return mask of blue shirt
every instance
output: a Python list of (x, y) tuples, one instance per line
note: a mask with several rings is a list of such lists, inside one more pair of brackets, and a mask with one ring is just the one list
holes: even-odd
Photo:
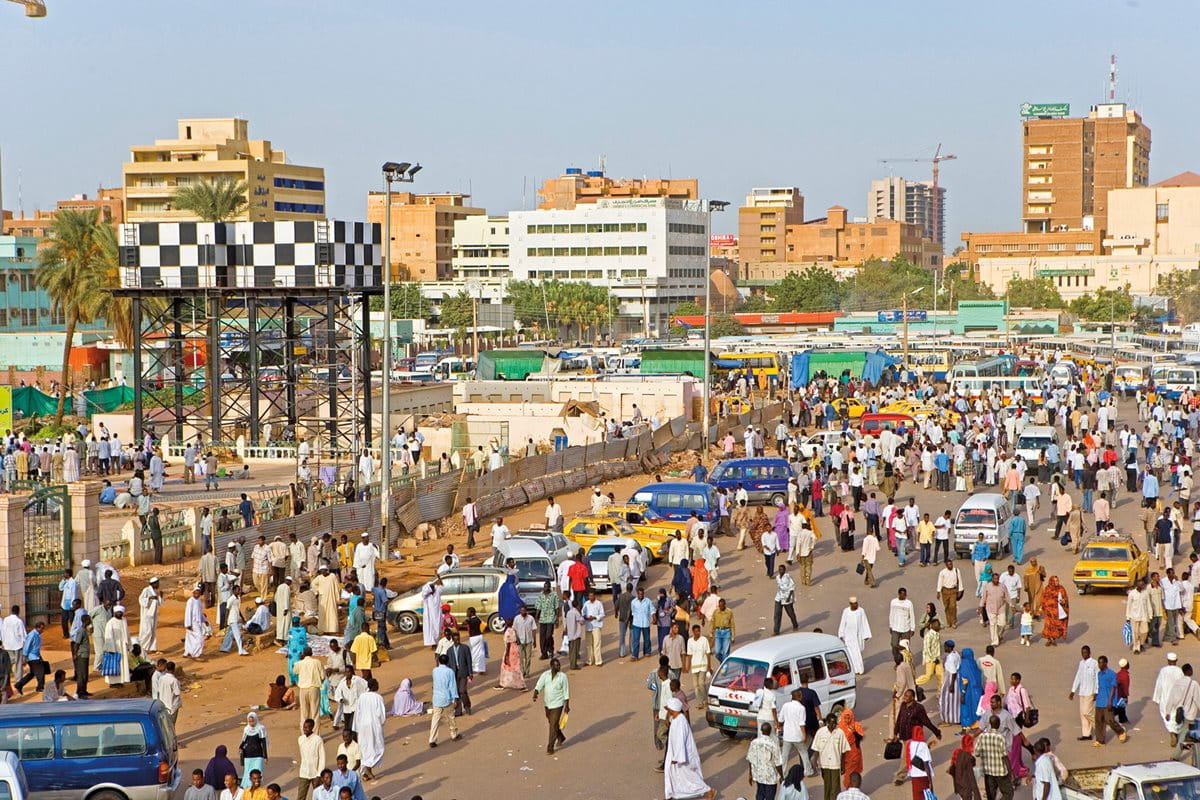
[(447, 665), (440, 664), (432, 671), (432, 678), (433, 684), (431, 701), (433, 706), (438, 707), (450, 706), (459, 697), (455, 672)]
[(1057, 443), (1051, 442), (1046, 449), (1047, 461), (1052, 464), (1058, 462), (1060, 457), (1059, 449)]
[(986, 541), (982, 542), (976, 542), (972, 549), (972, 561), (986, 561), (990, 556), (990, 547)]
[(112, 505), (115, 501), (117, 493), (116, 489), (110, 485), (101, 490), (99, 497), (99, 504)]
[(74, 601), (78, 596), (78, 585), (76, 579), (67, 577), (59, 581), (59, 589), (62, 594), (61, 604), (61, 608), (68, 611), (71, 609)]
[(947, 454), (943, 452), (938, 452), (934, 457), (934, 465), (937, 471), (942, 472), (949, 472), (949, 458)]
[(1159, 494), (1159, 483), (1157, 478), (1152, 474), (1148, 472), (1143, 476), (1142, 493), (1143, 498), (1157, 498)]
[(694, 481), (699, 482), (704, 482), (708, 473), (706, 468), (702, 464), (698, 464), (693, 467), (690, 473)]
[(631, 619), (633, 627), (648, 628), (651, 626), (651, 619), (653, 615), (654, 605), (652, 601), (648, 598), (634, 598), (631, 604)]
[(362, 785), (361, 780), (357, 772), (348, 768), (344, 774), (340, 770), (334, 769), (332, 779), (331, 785), (336, 794), (340, 794), (339, 790), (343, 787), (349, 787), (352, 791), (352, 800), (366, 800), (365, 792)]
[(1024, 537), (1027, 531), (1027, 527), (1025, 518), (1017, 514), (1016, 516), (1012, 517), (1009, 524), (1009, 529), (1010, 537), (1018, 535)]
[(30, 661), (41, 660), (42, 634), (35, 629), (28, 634), (28, 636), (23, 650), (26, 661)]
[(1110, 707), (1112, 700), (1116, 698), (1117, 676), (1115, 672), (1108, 668), (1098, 671), (1098, 691), (1095, 700), (1095, 706), (1098, 708), (1105, 708)]

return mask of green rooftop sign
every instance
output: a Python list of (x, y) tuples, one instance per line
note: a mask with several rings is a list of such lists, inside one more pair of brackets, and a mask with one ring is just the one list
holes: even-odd
[(1069, 103), (1047, 103), (1043, 104), (1027, 103), (1022, 103), (1020, 109), (1020, 114), (1022, 118), (1039, 117), (1065, 117), (1069, 115)]

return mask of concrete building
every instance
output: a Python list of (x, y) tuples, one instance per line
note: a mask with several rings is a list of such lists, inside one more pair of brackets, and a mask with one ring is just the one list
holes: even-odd
[(452, 275), (457, 280), (512, 277), (509, 262), (509, 218), (504, 216), (473, 215), (454, 221), (452, 241)]
[(36, 210), (31, 217), (13, 217), (10, 212), (4, 212), (4, 217), (0, 224), (0, 234), (43, 239), (59, 212), (66, 209), (83, 211), (98, 210), (100, 220), (117, 226), (124, 221), (124, 194), (122, 188), (107, 188), (99, 187), (95, 196), (90, 198), (87, 194), (76, 195), (68, 200), (58, 200), (54, 210)]
[(965, 247), (954, 259), (968, 265), (971, 273), (978, 277), (980, 258), (1007, 258), (1052, 257), (1068, 255), (1094, 255), (1102, 253), (1103, 233), (1098, 230), (1075, 230), (1040, 233), (1027, 233), (1022, 231), (985, 233), (963, 232), (961, 236)]
[(1107, 197), (1109, 231), (1094, 252), (1056, 255), (1023, 254), (1018, 257), (983, 255), (978, 259), (980, 280), (987, 283), (1000, 295), (1013, 278), (1049, 277), (1066, 300), (1104, 288), (1128, 287), (1131, 294), (1154, 295), (1160, 277), (1178, 270), (1195, 270), (1200, 262), (1200, 174), (1185, 172), (1149, 187), (1112, 190)]
[(708, 217), (697, 202), (666, 198), (631, 198), (627, 199), (604, 199), (568, 210), (562, 209), (511, 212), (510, 219), (512, 279), (582, 281), (609, 288), (617, 302), (617, 314), (635, 321), (626, 321), (625, 330), (635, 330), (642, 325), (664, 332), (673, 306), (702, 295), (708, 268)]
[(655, 198), (660, 197), (687, 200), (699, 199), (698, 180), (694, 178), (674, 179), (644, 179), (610, 178), (601, 170), (586, 171), (576, 167), (570, 167), (559, 177), (546, 179), (538, 193), (540, 200), (538, 208), (542, 210), (570, 210), (579, 205), (593, 203), (602, 199), (639, 198)]
[[(457, 193), (419, 194), (408, 192), (393, 192), (391, 200), (391, 259), (390, 270), (393, 280), (444, 281), (452, 279), (453, 241), (456, 222), (475, 215), (486, 216), (486, 209), (471, 207), (467, 203), (471, 195)], [(367, 200), (367, 220), (384, 227), (384, 206), (386, 195), (382, 192), (369, 192)]]
[(880, 220), (894, 220), (920, 226), (925, 236), (944, 247), (945, 195), (945, 187), (939, 186), (937, 192), (939, 202), (935, 203), (932, 181), (909, 181), (901, 177), (890, 177), (873, 181), (867, 199), (867, 223), (874, 223)]
[(131, 160), (123, 165), (123, 182), (125, 198), (125, 221), (200, 221), (193, 213), (173, 208), (173, 195), (181, 187), (204, 180), (228, 179), (245, 182), (247, 205), (231, 221), (315, 220), (325, 218), (324, 172), (322, 168), (288, 164), (285, 151), (274, 149), (269, 140), (250, 140), (248, 133), (248, 121), (236, 118), (180, 119), (176, 138), (158, 140), (152, 145), (131, 146)]
[(785, 236), (788, 226), (802, 224), (804, 220), (804, 198), (797, 187), (767, 187), (763, 188), (753, 188), (738, 212), (738, 256), (741, 263), (745, 265), (767, 262), (789, 261), (785, 244)]
[(1138, 114), (1121, 103), (1094, 105), (1086, 118), (1029, 118), (1022, 122), (1022, 229), (1026, 232), (1045, 232), (1082, 229), (1105, 231), (1108, 227), (1108, 194), (1110, 190), (1148, 185), (1151, 133)]

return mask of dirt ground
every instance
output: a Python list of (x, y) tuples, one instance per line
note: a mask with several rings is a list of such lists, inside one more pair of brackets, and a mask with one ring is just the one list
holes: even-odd
[[(458, 719), (464, 740), (427, 749), (428, 717), (389, 718), (386, 727), (387, 750), (378, 780), (367, 783), (367, 796), (445, 800), (530, 797), (591, 798), (616, 794), (636, 798), (662, 798), (662, 775), (655, 772), (649, 694), (644, 686), (650, 663), (617, 658), (615, 619), (605, 624), (605, 664), (571, 673), (572, 709), (566, 746), (554, 756), (545, 755), (546, 722), (531, 694), (495, 688), (501, 641), (490, 634), (488, 672), (473, 683), (474, 715)], [(1069, 768), (1166, 758), (1166, 735), (1148, 698), (1166, 649), (1135, 656), (1122, 644), (1123, 597), (1115, 592), (1082, 596), (1072, 594), (1069, 639), (1058, 648), (1022, 647), (1011, 630), (997, 653), (1006, 672), (1021, 671), (1042, 718), (1038, 728), (1027, 733), (1048, 736)], [(910, 563), (902, 569), (887, 552), (880, 556), (875, 590), (866, 589), (853, 569), (858, 557), (833, 548), (828, 520), (823, 518), (812, 587), (799, 588), (796, 608), (802, 630), (835, 632), (847, 595), (856, 594), (867, 611), (874, 634), (866, 653), (867, 674), (858, 680), (857, 715), (867, 729), (863, 789), (874, 798), (906, 799), (911, 789), (890, 785), (894, 764), (882, 760), (893, 673), (888, 647), (887, 604), (902, 585), (919, 610), (934, 597), (935, 570)], [(218, 743), (235, 750), (247, 709), (265, 702), (267, 683), (285, 670), (285, 656), (269, 652), (242, 659), (214, 653), (219, 642), (213, 639), (202, 664), (189, 664), (180, 724), (182, 769), (202, 768)], [(1126, 656), (1133, 662), (1130, 741), (1099, 749), (1078, 741), (1078, 705), (1067, 697), (1081, 644), (1113, 661)], [(739, 635), (734, 647), (770, 635), (774, 589), (753, 549), (736, 553), (731, 539), (720, 539), (723, 594), (736, 615)], [(722, 797), (754, 796), (746, 781), (746, 739), (729, 740), (707, 727), (700, 712), (692, 710), (693, 725), (706, 776)], [(432, 659), (418, 637), (392, 633), (392, 660), (375, 671), (389, 706), (400, 680), (411, 677), (418, 697), (428, 702)], [(272, 738), (265, 782), (279, 781), (286, 796), (294, 796), (297, 711), (267, 711), (262, 716)], [(194, 581), (195, 561), (160, 571), (170, 599), (162, 611), (159, 638), (169, 656), (181, 662), (183, 587)], [(447, 539), (420, 544), (410, 561), (388, 563), (382, 571), (401, 592), (415, 588), (433, 569)], [(1067, 585), (1075, 557), (1056, 544), (1044, 516), (1031, 531), (1025, 557), (1035, 556)], [(974, 617), (970, 593), (960, 605), (959, 629), (945, 634), (982, 655), (988, 632)], [(949, 726), (933, 752), (938, 796), (953, 792), (946, 771), (958, 728)], [(915, 495), (921, 507), (933, 513), (956, 509), (966, 495), (919, 490), (906, 483), (899, 496)], [(1113, 518), (1123, 530), (1136, 530), (1136, 502), (1122, 493)], [(504, 515), (511, 528), (542, 520), (543, 502)], [(66, 652), (55, 625), (47, 635), (47, 656), (65, 668)], [(634, 477), (603, 486), (622, 500), (651, 477)], [(123, 574), (129, 594), (135, 597), (154, 570), (142, 568)], [(568, 514), (586, 509), (588, 489), (559, 498)], [(1178, 645), (1180, 664), (1200, 657), (1195, 638)], [(648, 575), (651, 592), (670, 582), (664, 567), (654, 566)], [(483, 560), (488, 551), (484, 534), (479, 547), (463, 556), (467, 564)], [(338, 740), (325, 728), (330, 763)], [(821, 792), (820, 778), (808, 780), (809, 794)], [(608, 764), (619, 765), (618, 776), (598, 772)], [(464, 538), (449, 538), (463, 552)], [(546, 665), (535, 660), (535, 676)], [(971, 566), (961, 561), (968, 580)]]

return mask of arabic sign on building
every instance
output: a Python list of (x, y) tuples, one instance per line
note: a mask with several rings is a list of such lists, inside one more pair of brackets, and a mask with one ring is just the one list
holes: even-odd
[(1022, 118), (1039, 117), (1065, 117), (1069, 115), (1069, 103), (1027, 103), (1021, 103), (1020, 114)]
[[(902, 321), (903, 311), (900, 309), (877, 311), (877, 321), (881, 323), (897, 323)], [(911, 309), (907, 313), (907, 320), (910, 322), (923, 322), (927, 321), (927, 310)]]

